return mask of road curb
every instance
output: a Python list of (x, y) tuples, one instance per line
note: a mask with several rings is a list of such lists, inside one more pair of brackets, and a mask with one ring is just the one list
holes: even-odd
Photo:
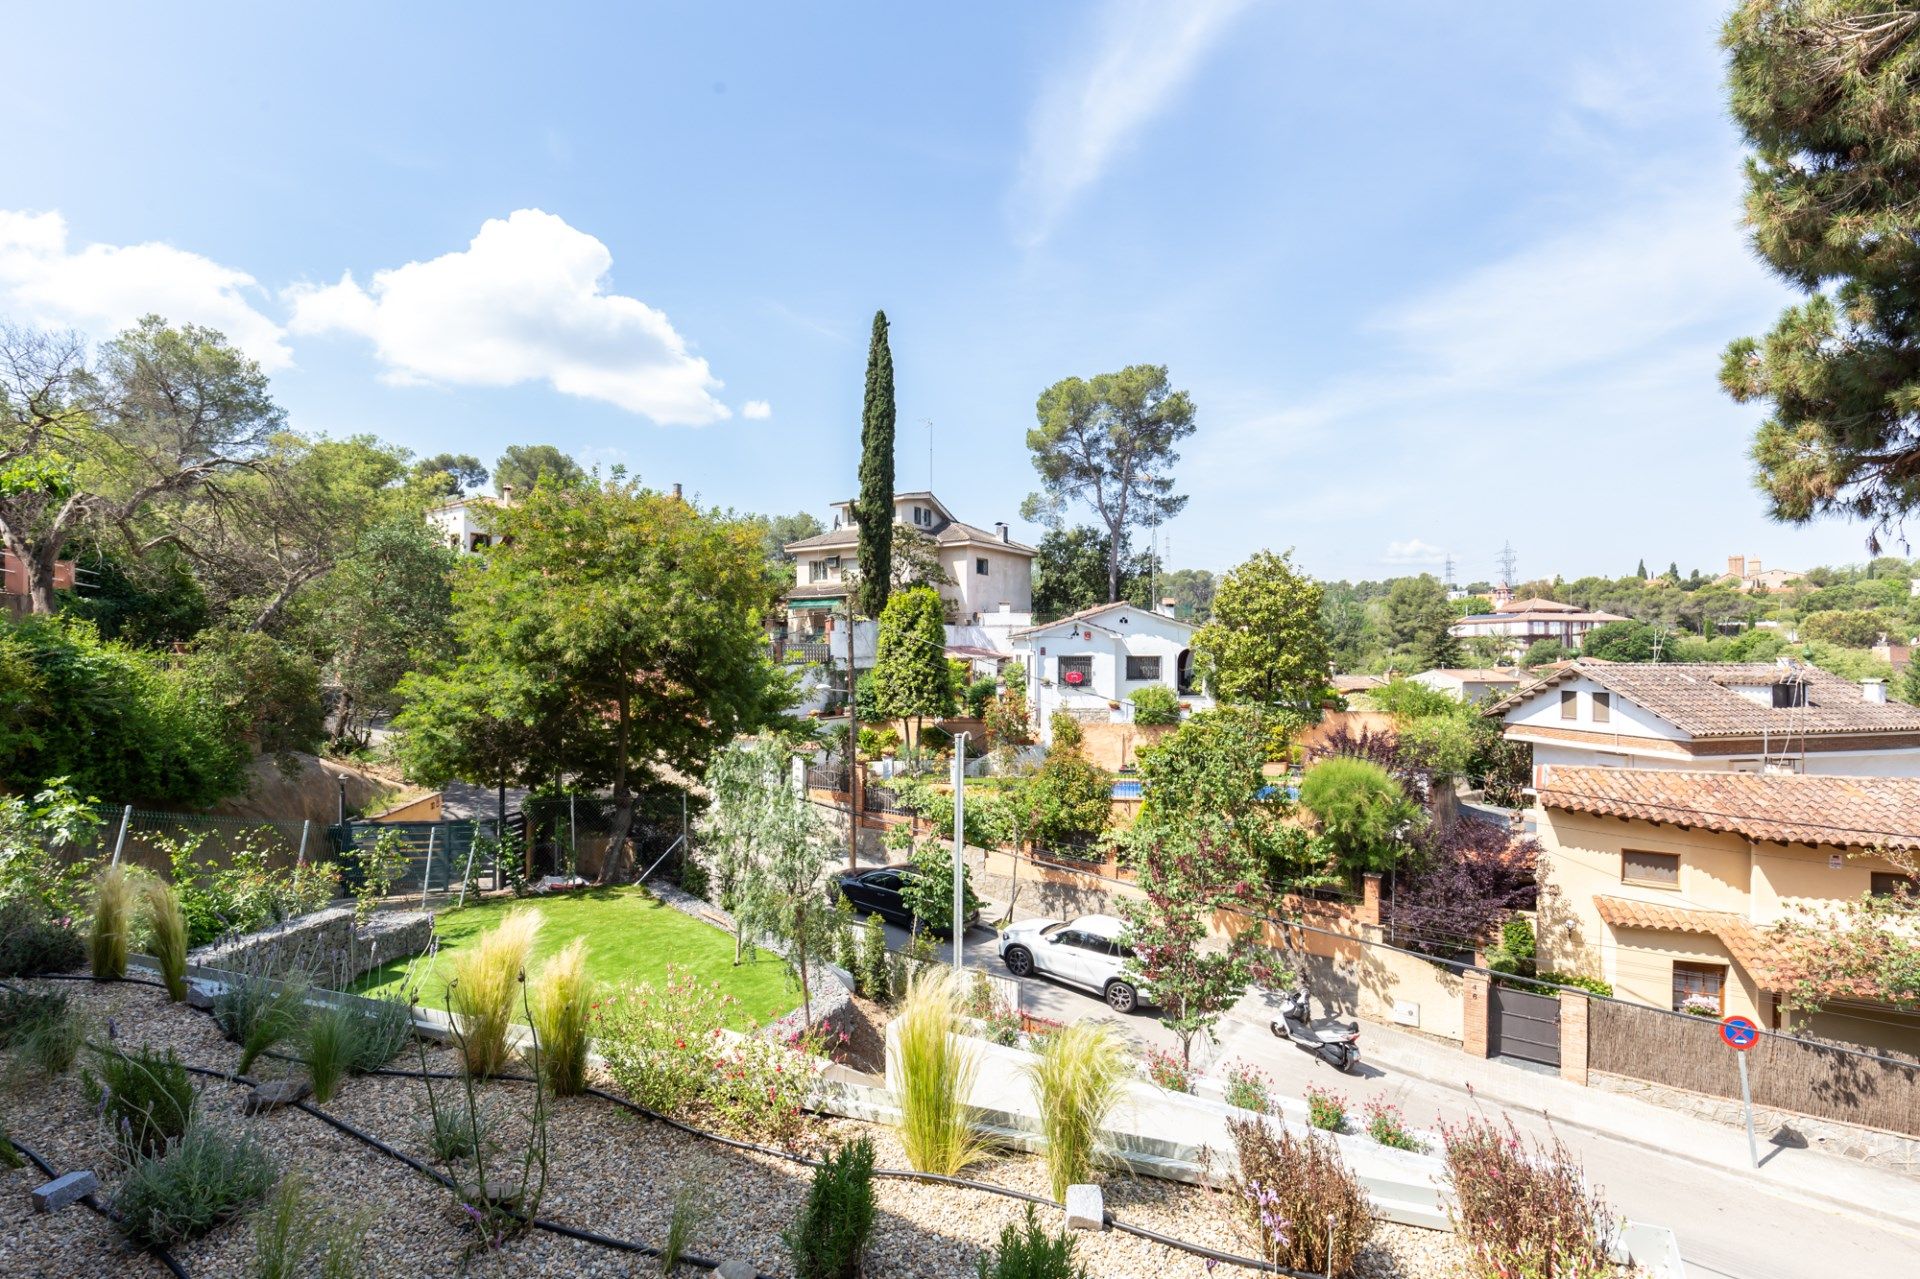
[(1392, 1065), (1395, 1070), (1410, 1077), (1475, 1098), (1485, 1097), (1503, 1106), (1537, 1116), (1556, 1124), (1659, 1154), (1677, 1158), (1698, 1166), (1744, 1179), (1782, 1197), (1816, 1207), (1837, 1210), (1900, 1228), (1909, 1235), (1920, 1235), (1914, 1219), (1848, 1199), (1754, 1176), (1752, 1171), (1695, 1156), (1688, 1152), (1557, 1115), (1549, 1109), (1496, 1092), (1465, 1086), (1453, 1080), (1437, 1077), (1375, 1053), (1369, 1060)]

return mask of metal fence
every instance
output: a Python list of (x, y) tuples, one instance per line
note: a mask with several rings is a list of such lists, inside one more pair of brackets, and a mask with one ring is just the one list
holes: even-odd
[[(406, 856), (406, 868), (389, 889), (396, 895), (455, 892), (470, 881), (491, 890), (504, 884), (500, 859), (476, 842), (483, 836), (492, 838), (496, 850), (501, 847), (495, 821), (454, 820), (435, 822), (356, 822), (328, 828), (329, 843), (343, 866), (343, 875), (349, 889), (360, 881), (360, 859), (384, 836), (397, 839)], [(513, 830), (510, 820), (506, 844), (511, 850)]]
[[(1748, 1054), (1754, 1104), (1920, 1137), (1920, 1065), (1764, 1030)], [(1589, 1069), (1724, 1098), (1739, 1098), (1739, 1074), (1734, 1052), (1722, 1043), (1717, 1020), (1599, 998), (1589, 1000)]]
[(319, 861), (329, 856), (324, 823), (167, 812), (124, 805), (95, 805), (98, 824), (91, 839), (65, 847), (63, 857), (74, 862), (109, 860), (162, 872), (168, 868), (173, 846), (190, 841), (197, 842), (196, 861), (220, 866), (242, 852), (265, 854), (270, 866), (289, 867), (301, 861)]

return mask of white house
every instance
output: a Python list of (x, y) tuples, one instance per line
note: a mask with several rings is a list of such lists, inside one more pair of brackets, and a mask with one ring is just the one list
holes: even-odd
[(1012, 641), (1026, 668), (1031, 719), (1042, 743), (1051, 743), (1051, 718), (1061, 711), (1089, 721), (1125, 722), (1132, 717), (1131, 693), (1152, 683), (1166, 686), (1192, 711), (1211, 708), (1212, 700), (1193, 688), (1191, 642), (1196, 627), (1173, 616), (1171, 599), (1155, 611), (1124, 602), (1096, 606), (1054, 621), (1015, 632)]
[[(984, 625), (994, 615), (1029, 614), (1032, 606), (1032, 564), (1037, 551), (1011, 538), (1007, 523), (997, 523), (991, 531), (959, 521), (930, 491), (899, 493), (894, 500), (895, 522), (929, 536), (948, 579), (934, 584), (948, 605), (949, 619), (964, 625)], [(851, 500), (834, 504), (835, 524), (830, 531), (788, 544), (784, 549), (794, 559), (796, 578), (787, 598), (789, 631), (814, 632), (824, 630), (828, 615), (844, 608), (849, 586), (844, 571), (858, 565), (858, 530)]]
[(478, 494), (462, 496), (428, 509), (425, 519), (445, 544), (455, 551), (470, 553), (493, 542), (489, 518), (491, 512), (512, 499), (509, 485), (504, 499)]
[(1521, 656), (1532, 644), (1544, 640), (1556, 641), (1570, 649), (1578, 649), (1589, 631), (1598, 626), (1627, 619), (1609, 613), (1585, 610), (1575, 605), (1541, 598), (1499, 600), (1493, 613), (1468, 615), (1460, 618), (1450, 627), (1451, 634), (1462, 639), (1491, 638), (1501, 642), (1502, 651), (1513, 657)]
[(1555, 766), (1565, 765), (1703, 771), (1769, 772), (1859, 776), (1920, 776), (1920, 709), (1888, 701), (1882, 680), (1851, 681), (1800, 663), (1616, 663), (1581, 658), (1516, 691), (1487, 709), (1504, 720), (1506, 737), (1532, 745), (1535, 787), (1545, 784)]

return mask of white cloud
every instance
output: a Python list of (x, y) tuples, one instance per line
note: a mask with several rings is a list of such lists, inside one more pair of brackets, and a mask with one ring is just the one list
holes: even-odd
[(217, 329), (266, 369), (287, 367), (293, 359), (280, 326), (256, 308), (248, 296), (258, 290), (254, 277), (197, 254), (157, 242), (123, 246), (95, 243), (76, 249), (69, 245), (67, 224), (60, 212), (31, 213), (0, 210), (0, 313), (17, 322), (77, 329), (97, 339), (110, 337), (149, 313), (159, 314), (174, 323), (194, 323)]
[(1446, 551), (1416, 537), (1401, 541), (1392, 541), (1388, 545), (1382, 562), (1395, 565), (1428, 565), (1442, 563), (1446, 558)]
[(466, 249), (376, 272), (364, 288), (349, 272), (333, 285), (292, 287), (285, 295), (295, 308), (289, 328), (300, 335), (343, 331), (371, 339), (391, 381), (496, 386), (543, 380), (564, 394), (603, 401), (667, 424), (704, 425), (732, 416), (714, 394), (722, 385), (703, 358), (692, 355), (664, 313), (633, 297), (606, 291), (613, 255), (600, 240), (541, 210), (524, 209), (485, 223)]
[(763, 420), (772, 417), (772, 408), (769, 402), (765, 400), (750, 400), (745, 403), (742, 409), (742, 417), (751, 420)]
[(1138, 130), (1164, 109), (1250, 0), (1191, 0), (1177, 5), (1153, 0), (1131, 0), (1109, 12), (1085, 59), (1069, 67), (1042, 91), (1030, 119), (1028, 143), (1010, 205), (1022, 237), (1029, 245), (1041, 242), (1083, 189), (1097, 181), (1114, 156)]

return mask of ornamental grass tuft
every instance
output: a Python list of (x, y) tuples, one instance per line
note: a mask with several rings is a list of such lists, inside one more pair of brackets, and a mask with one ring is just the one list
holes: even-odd
[(117, 979), (125, 977), (131, 937), (133, 907), (137, 890), (133, 875), (123, 866), (109, 866), (95, 878), (94, 905), (89, 936), (89, 953), (92, 975), (97, 979)]
[(1099, 1149), (1100, 1132), (1123, 1097), (1130, 1074), (1125, 1053), (1108, 1023), (1083, 1019), (1049, 1036), (1035, 1063), (1027, 1067), (1039, 1107), (1051, 1193), (1056, 1200), (1064, 1202), (1068, 1186), (1089, 1181)]
[(889, 1077), (901, 1115), (901, 1139), (909, 1161), (916, 1170), (954, 1177), (985, 1154), (987, 1143), (975, 1128), (976, 1112), (965, 1102), (979, 1070), (979, 1057), (959, 1031), (958, 1002), (950, 974), (925, 967), (909, 984), (893, 1024), (894, 1036), (888, 1047)]
[(590, 989), (586, 974), (586, 938), (576, 938), (543, 965), (533, 988), (532, 1016), (539, 1043), (538, 1065), (555, 1096), (577, 1096), (585, 1089)]
[(142, 887), (146, 918), (151, 938), (150, 947), (170, 1000), (179, 1003), (187, 997), (185, 974), (188, 950), (188, 934), (187, 921), (178, 892), (170, 885), (158, 879), (148, 879)]
[(455, 953), (448, 993), (450, 1012), (461, 1020), (463, 1061), (468, 1074), (483, 1078), (498, 1073), (509, 1059), (508, 1035), (533, 939), (542, 921), (535, 911), (515, 908), (472, 947)]

